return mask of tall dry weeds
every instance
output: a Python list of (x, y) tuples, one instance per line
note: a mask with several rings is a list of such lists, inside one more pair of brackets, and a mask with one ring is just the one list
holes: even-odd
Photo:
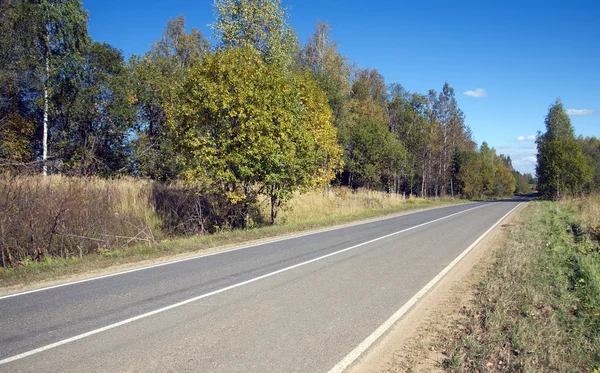
[[(130, 178), (114, 179), (103, 179), (95, 177), (81, 178), (56, 175), (45, 177), (38, 175), (14, 176), (0, 173), (0, 238), (1, 266), (9, 266), (28, 260), (38, 260), (49, 256), (66, 258), (104, 252), (137, 244), (151, 244), (167, 237), (177, 237), (215, 232), (239, 227), (239, 206), (229, 203), (223, 195), (200, 185), (187, 186), (180, 183), (165, 184), (157, 182)], [(261, 224), (262, 220), (256, 206), (252, 211), (254, 221)]]
[(46, 256), (68, 257), (85, 255), (100, 249), (109, 249), (142, 242), (148, 243), (156, 241), (160, 236), (157, 217), (151, 205), (151, 187), (149, 183), (130, 180), (105, 180), (97, 178), (72, 178), (60, 176), (29, 176), (11, 177), (4, 175), (0, 177), (0, 246), (5, 266), (28, 258), (37, 259)]

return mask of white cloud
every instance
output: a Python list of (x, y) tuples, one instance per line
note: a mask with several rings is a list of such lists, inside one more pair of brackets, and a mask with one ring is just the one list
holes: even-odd
[(595, 110), (583, 109), (567, 109), (566, 111), (568, 115), (579, 116), (583, 116), (595, 114), (596, 112)]
[(485, 89), (481, 88), (477, 88), (474, 90), (468, 90), (462, 93), (465, 95), (470, 97), (481, 98), (485, 97), (487, 96), (487, 92)]
[(535, 174), (535, 166), (537, 162), (537, 148), (535, 144), (531, 143), (524, 143), (523, 145), (507, 146), (499, 146), (496, 148), (498, 152), (511, 157), (513, 167), (521, 173), (530, 173)]
[(516, 140), (520, 142), (527, 141), (534, 141), (536, 140), (536, 136), (534, 135), (530, 135), (528, 136), (518, 136)]

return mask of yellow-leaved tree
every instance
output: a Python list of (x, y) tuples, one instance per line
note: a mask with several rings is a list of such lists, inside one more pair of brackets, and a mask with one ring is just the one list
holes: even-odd
[(228, 48), (206, 57), (204, 61), (190, 71), (169, 111), (169, 127), (178, 150), (178, 161), (182, 166), (184, 179), (191, 181), (203, 181), (212, 185), (226, 196), (231, 203), (240, 204), (244, 225), (248, 224), (249, 210), (259, 194), (267, 195), (271, 203), (271, 223), (275, 224), (278, 208), (298, 190), (305, 190), (329, 183), (335, 174), (335, 169), (341, 166), (341, 150), (337, 144), (336, 131), (332, 124), (332, 115), (325, 95), (307, 75), (285, 72), (276, 65), (266, 64), (254, 47), (246, 46), (241, 48)]

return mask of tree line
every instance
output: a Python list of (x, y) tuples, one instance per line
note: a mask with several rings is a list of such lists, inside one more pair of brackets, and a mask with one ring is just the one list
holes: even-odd
[(512, 168), (511, 160), (483, 143), (480, 147), (473, 141), (452, 87), (445, 82), (440, 91), (430, 90), (426, 94), (410, 92), (399, 84), (387, 84), (377, 69), (360, 69), (340, 52), (327, 23), (318, 22), (308, 41), (302, 46), (279, 0), (215, 0), (214, 46), (196, 28), (187, 33), (183, 15), (169, 21), (162, 35), (145, 54), (124, 59), (122, 52), (109, 44), (93, 41), (87, 33), (88, 15), (80, 0), (13, 0), (0, 3), (0, 167), (9, 174), (27, 171), (83, 176), (115, 177), (125, 175), (162, 181), (185, 180), (226, 199), (237, 211), (235, 218), (242, 225), (248, 224), (249, 212), (259, 196), (267, 196), (271, 204), (271, 223), (275, 222), (279, 207), (296, 192), (333, 185), (374, 189), (423, 197), (464, 196), (471, 198), (502, 196), (529, 191), (533, 176), (520, 174)]

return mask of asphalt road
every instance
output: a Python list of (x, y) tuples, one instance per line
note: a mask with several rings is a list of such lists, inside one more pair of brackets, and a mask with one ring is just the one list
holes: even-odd
[(0, 298), (0, 372), (327, 372), (379, 327), (485, 232), (523, 200), (472, 203), (441, 208), (314, 233), (117, 275), (44, 290)]

